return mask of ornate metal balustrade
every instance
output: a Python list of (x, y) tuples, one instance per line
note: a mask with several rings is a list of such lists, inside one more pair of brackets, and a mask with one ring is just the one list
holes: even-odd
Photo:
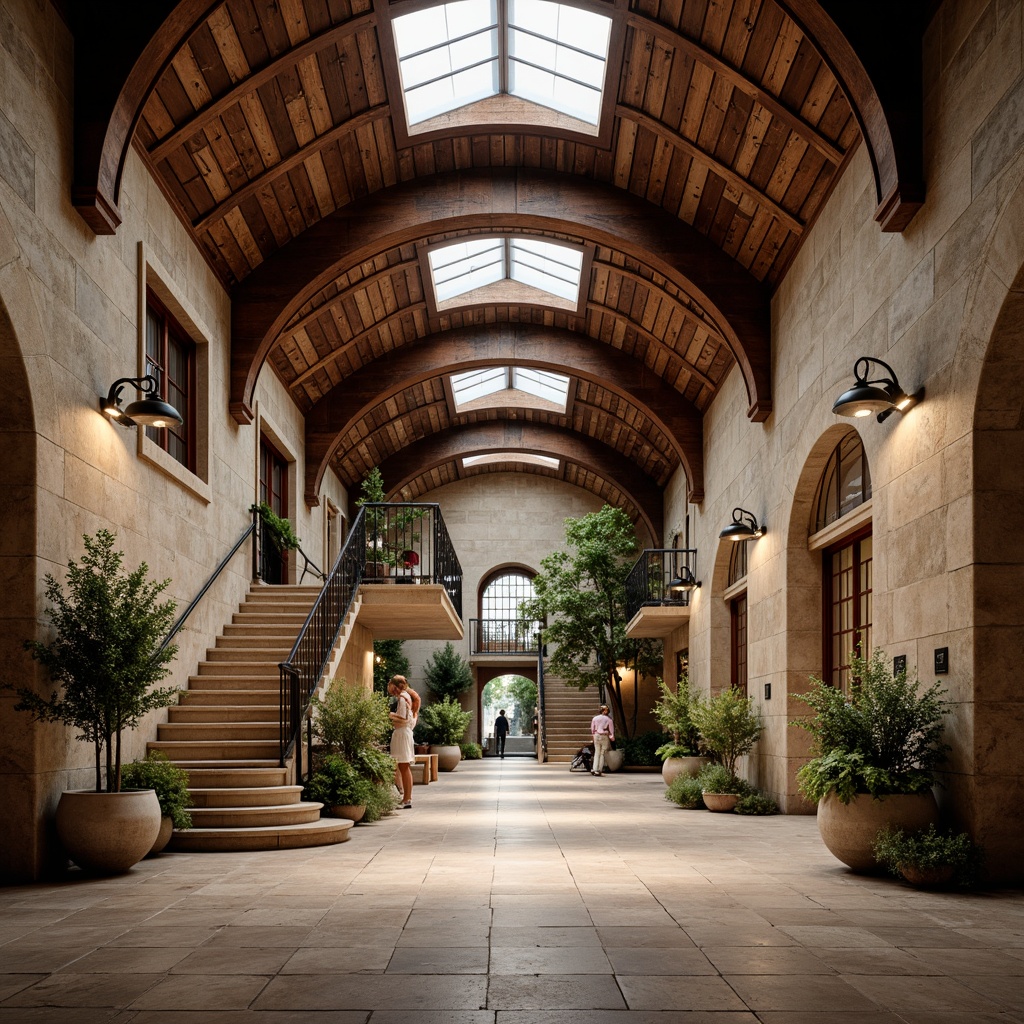
[(626, 607), (627, 619), (632, 619), (641, 608), (647, 606), (666, 606), (684, 608), (689, 606), (692, 590), (698, 580), (696, 564), (697, 549), (645, 549), (632, 568), (626, 580)]
[(494, 654), (524, 656), (537, 656), (540, 648), (540, 632), (544, 625), (541, 620), (505, 619), (470, 619), (470, 647), (471, 655), (490, 655)]

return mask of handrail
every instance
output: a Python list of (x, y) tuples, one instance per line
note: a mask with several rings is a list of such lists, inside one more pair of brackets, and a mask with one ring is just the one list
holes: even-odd
[(687, 579), (692, 585), (697, 585), (696, 549), (644, 549), (637, 561), (630, 570), (625, 582), (627, 619), (631, 619), (644, 606), (669, 606), (683, 608), (690, 605), (690, 590), (677, 589), (674, 585)]
[(215, 581), (247, 539), (256, 531), (256, 519), (254, 514), (253, 521), (240, 536), (226, 556), (225, 556), (201, 589), (174, 624), (158, 649), (155, 656), (163, 652), (181, 628)]
[(438, 506), (434, 503), (366, 503), (360, 510), (344, 544), (286, 659), (280, 663), (280, 762), (283, 767), (294, 748), (297, 780), (303, 779), (302, 746), (298, 736), (305, 718), (308, 739), (312, 725), (307, 712), (313, 695), (323, 675), (360, 584), (378, 582), (395, 570), (398, 581), (442, 583), (460, 618), (462, 570)]
[(506, 655), (527, 656), (536, 655), (541, 646), (540, 634), (545, 622), (540, 619), (475, 619), (469, 619), (470, 629), (470, 655)]

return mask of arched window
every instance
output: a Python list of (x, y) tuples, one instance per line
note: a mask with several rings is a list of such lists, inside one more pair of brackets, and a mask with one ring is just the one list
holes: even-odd
[(477, 642), (473, 647), (481, 653), (529, 653), (537, 652), (541, 623), (525, 622), (519, 619), (519, 607), (522, 602), (533, 598), (535, 594), (532, 575), (525, 569), (504, 569), (485, 579), (480, 592), (480, 628)]
[(822, 530), (866, 501), (871, 497), (871, 484), (868, 463), (859, 434), (850, 431), (839, 443), (831, 454), (819, 484), (815, 508), (815, 520), (812, 526), (812, 533)]
[[(873, 547), (870, 523), (861, 521), (854, 531), (823, 548), (823, 602), (824, 606), (823, 677), (837, 687), (847, 688), (850, 681), (850, 655), (871, 656)], [(859, 436), (852, 432), (843, 437), (830, 456), (819, 483), (812, 534), (822, 530), (841, 519), (872, 497), (868, 462)]]

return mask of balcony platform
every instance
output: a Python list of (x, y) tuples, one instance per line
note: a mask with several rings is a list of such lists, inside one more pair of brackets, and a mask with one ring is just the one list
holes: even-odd
[(673, 604), (641, 606), (627, 625), (626, 635), (631, 638), (664, 638), (688, 621), (690, 617), (690, 607), (686, 605)]
[(461, 640), (465, 636), (461, 621), (443, 585), (427, 583), (398, 584), (392, 579), (361, 583), (359, 590), (360, 605), (357, 621), (371, 630), (375, 639), (416, 639)]

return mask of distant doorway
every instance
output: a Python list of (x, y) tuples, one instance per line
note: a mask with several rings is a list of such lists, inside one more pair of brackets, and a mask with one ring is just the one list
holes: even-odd
[(495, 752), (494, 724), (499, 714), (503, 709), (510, 725), (505, 748), (506, 756), (536, 757), (535, 715), (538, 699), (538, 690), (535, 682), (521, 675), (505, 674), (492, 678), (482, 689), (480, 697), (481, 732), (486, 754), (491, 755)]

